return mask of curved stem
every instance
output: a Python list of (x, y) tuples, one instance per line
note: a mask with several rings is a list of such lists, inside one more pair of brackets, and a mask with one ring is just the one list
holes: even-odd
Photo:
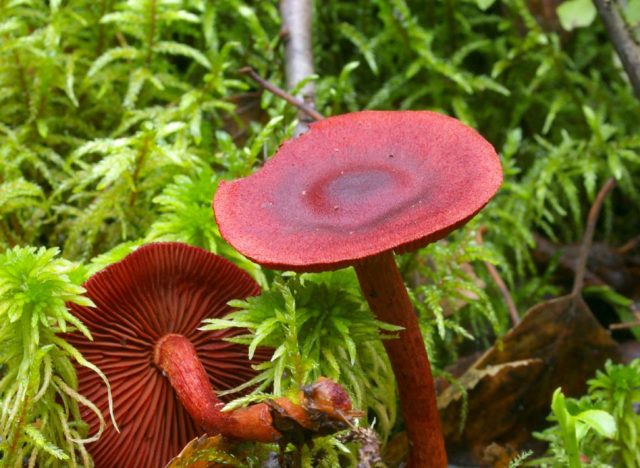
[(596, 225), (602, 205), (607, 195), (616, 186), (616, 180), (612, 177), (602, 186), (597, 195), (589, 212), (586, 228), (583, 238), (579, 256), (576, 262), (576, 271), (573, 288), (571, 294), (575, 295), (580, 294), (583, 288), (587, 262), (593, 239)]
[(269, 442), (276, 442), (282, 437), (281, 433), (274, 428), (270, 407), (265, 404), (258, 404), (228, 412), (221, 412), (224, 403), (219, 400), (210, 383), (206, 372), (199, 359), (195, 348), (189, 339), (182, 335), (176, 334), (168, 334), (161, 338), (155, 346), (153, 359), (155, 364), (165, 373), (182, 404), (197, 424), (203, 429), (208, 432), (246, 441)]
[(188, 338), (178, 334), (168, 334), (159, 340), (154, 349), (154, 362), (166, 375), (184, 407), (199, 426), (210, 432), (220, 433), (226, 422), (227, 415), (220, 410), (224, 405), (218, 398), (213, 390), (203, 366), (198, 357), (194, 346)]
[(363, 292), (368, 303), (378, 320), (405, 328), (396, 339), (388, 339), (383, 341), (396, 378), (402, 411), (410, 445), (408, 468), (441, 468), (447, 466), (446, 454), (436, 402), (436, 394), (430, 365), (418, 321), (401, 276), (390, 251), (362, 261), (354, 266)]
[[(496, 267), (491, 263), (487, 261), (483, 262), (489, 274), (501, 293), (503, 297), (513, 325), (517, 325), (520, 321), (519, 313), (507, 286), (501, 277)], [(487, 230), (486, 226), (481, 226), (476, 233), (476, 241), (478, 245), (483, 245), (483, 234)]]

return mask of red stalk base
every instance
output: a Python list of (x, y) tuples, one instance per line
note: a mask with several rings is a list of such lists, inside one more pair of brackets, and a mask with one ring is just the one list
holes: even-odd
[(397, 339), (388, 339), (383, 341), (396, 378), (402, 411), (409, 440), (408, 468), (442, 468), (447, 466), (446, 453), (436, 401), (436, 394), (430, 365), (416, 315), (392, 253), (388, 252), (362, 261), (354, 266), (364, 295), (371, 309), (380, 321), (403, 327)]

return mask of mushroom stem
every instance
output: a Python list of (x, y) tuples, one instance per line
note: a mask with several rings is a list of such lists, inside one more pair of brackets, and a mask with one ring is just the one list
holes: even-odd
[(274, 442), (282, 435), (273, 428), (271, 415), (267, 404), (255, 405), (229, 412), (221, 412), (224, 403), (219, 400), (212, 387), (194, 346), (188, 338), (179, 334), (168, 334), (161, 338), (156, 345), (154, 351), (154, 363), (165, 373), (184, 407), (199, 426), (208, 432), (248, 441)]
[(198, 425), (208, 431), (216, 433), (220, 433), (225, 424), (227, 415), (220, 411), (224, 405), (218, 398), (213, 390), (205, 370), (197, 354), (194, 346), (189, 339), (182, 335), (176, 334), (167, 334), (156, 343), (153, 356), (154, 362), (166, 375), (184, 407)]
[(361, 288), (370, 307), (377, 319), (403, 328), (397, 339), (388, 339), (383, 341), (396, 378), (402, 411), (410, 445), (408, 467), (441, 468), (447, 466), (447, 462), (439, 415), (436, 402), (436, 394), (430, 365), (416, 315), (391, 250), (363, 260), (354, 265)]
[[(314, 422), (314, 415), (323, 414), (320, 420), (343, 419), (333, 414), (341, 411), (347, 414), (351, 412), (351, 403), (345, 391), (337, 384), (326, 379), (321, 379), (308, 390), (309, 395), (301, 395), (304, 405), (296, 404), (285, 398), (274, 399), (272, 404), (261, 403), (227, 412), (220, 411), (224, 405), (218, 398), (197, 355), (195, 347), (188, 338), (179, 334), (168, 334), (161, 338), (155, 346), (153, 358), (155, 363), (166, 375), (184, 407), (199, 426), (208, 432), (244, 441), (265, 442), (276, 442), (288, 435), (275, 428), (279, 425), (272, 415), (273, 406), (278, 408), (279, 417), (294, 422), (302, 428), (314, 433), (319, 431)], [(289, 422), (288, 431), (294, 431), (296, 426)]]

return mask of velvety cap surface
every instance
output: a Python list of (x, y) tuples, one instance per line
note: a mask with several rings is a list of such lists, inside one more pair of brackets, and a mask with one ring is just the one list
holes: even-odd
[[(237, 386), (256, 376), (248, 359), (246, 346), (225, 342), (224, 338), (245, 332), (239, 328), (213, 332), (197, 330), (204, 318), (224, 316), (232, 310), (227, 304), (229, 300), (259, 294), (260, 288), (251, 277), (227, 260), (201, 249), (178, 243), (155, 243), (143, 246), (119, 262), (94, 275), (84, 286), (96, 307), (90, 308), (70, 304), (73, 313), (79, 317), (89, 329), (95, 341), (90, 341), (78, 332), (64, 337), (106, 375), (112, 387), (115, 417), (121, 432), (117, 433), (110, 422), (105, 385), (96, 373), (84, 367), (77, 366), (80, 393), (93, 402), (102, 412), (108, 426), (101, 438), (87, 446), (97, 467), (162, 467), (191, 440), (202, 433), (180, 402), (169, 381), (153, 363), (154, 344), (167, 333), (177, 333), (186, 336), (193, 344), (215, 390), (225, 390)], [(82, 406), (82, 416), (89, 425), (91, 435), (99, 429), (98, 416)], [(267, 358), (263, 351), (258, 351), (255, 363)]]
[(303, 271), (316, 271), (339, 268), (384, 251), (394, 250), (400, 252), (418, 248), (442, 237), (474, 216), (496, 192), (502, 180), (501, 165), (493, 146), (474, 130), (453, 118), (427, 111), (367, 111), (331, 117), (313, 124), (307, 133), (283, 144), (274, 157), (253, 175), (230, 183), (221, 183), (214, 200), (214, 210), (222, 236), (239, 251), (254, 261), (270, 268)]

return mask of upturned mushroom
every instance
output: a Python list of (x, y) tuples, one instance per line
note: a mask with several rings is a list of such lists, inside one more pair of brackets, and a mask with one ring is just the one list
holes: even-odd
[[(255, 376), (245, 347), (224, 340), (243, 331), (241, 329), (207, 332), (198, 329), (204, 318), (224, 316), (232, 309), (226, 304), (229, 300), (259, 294), (260, 288), (249, 275), (224, 259), (201, 249), (178, 243), (157, 243), (143, 246), (119, 262), (94, 275), (84, 285), (96, 308), (68, 305), (91, 331), (93, 342), (78, 333), (67, 335), (67, 340), (108, 377), (112, 388), (114, 413), (121, 433), (110, 424), (98, 441), (88, 447), (97, 467), (162, 467), (192, 439), (204, 431), (220, 433), (221, 429), (238, 430), (228, 425), (229, 415), (220, 411), (223, 404), (213, 391), (234, 388)], [(109, 413), (106, 389), (98, 375), (78, 365), (79, 392), (95, 404), (103, 414)], [(86, 410), (81, 413), (93, 433), (98, 430), (99, 420), (93, 412)], [(265, 351), (260, 350), (254, 363), (269, 358)], [(256, 431), (250, 423), (241, 430)]]
[(474, 130), (453, 118), (427, 111), (366, 111), (331, 117), (313, 124), (307, 133), (282, 145), (275, 156), (253, 175), (230, 183), (221, 183), (214, 200), (214, 211), (222, 236), (239, 251), (255, 262), (269, 268), (302, 272), (332, 270), (353, 265), (370, 307), (379, 320), (403, 327), (397, 338), (384, 341), (397, 381), (403, 415), (410, 443), (409, 467), (446, 467), (446, 453), (442, 436), (431, 369), (416, 315), (393, 257), (393, 252), (402, 253), (422, 247), (441, 238), (464, 224), (482, 209), (496, 192), (502, 181), (501, 165), (493, 146)]

